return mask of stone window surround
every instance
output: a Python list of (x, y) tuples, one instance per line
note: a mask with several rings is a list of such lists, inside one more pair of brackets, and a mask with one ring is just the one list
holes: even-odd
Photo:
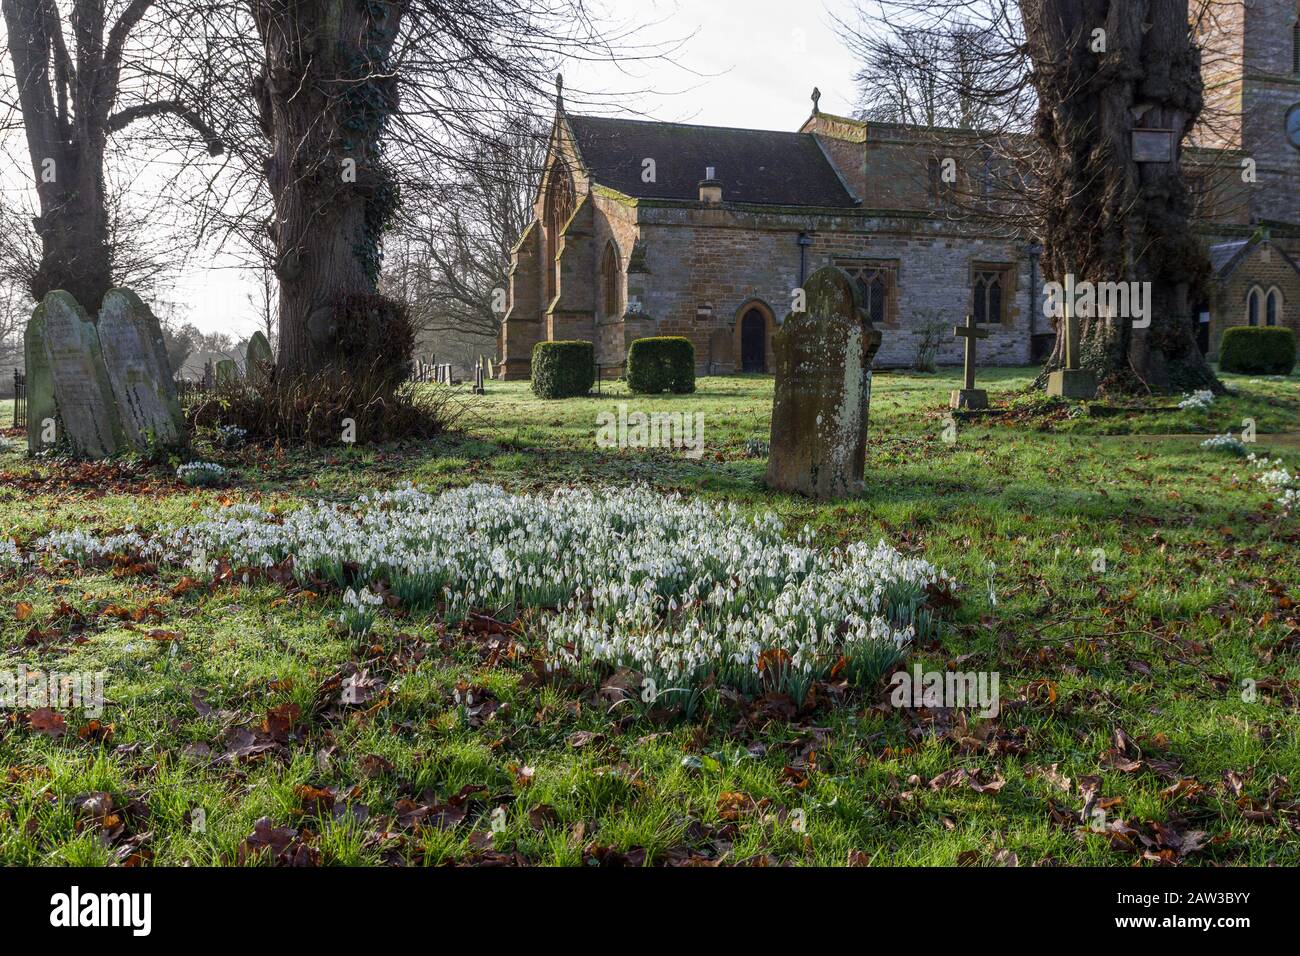
[(1259, 285), (1251, 287), (1246, 294), (1245, 303), (1245, 324), (1249, 327), (1259, 327), (1263, 311), (1264, 300), (1264, 291)]
[[(883, 320), (878, 323), (879, 327), (895, 329), (902, 327), (899, 317), (900, 279), (902, 260), (897, 258), (879, 258), (865, 257), (843, 258), (836, 257), (834, 264), (846, 272), (856, 281), (865, 285), (862, 281), (864, 273), (873, 272), (882, 273), (886, 280), (886, 295)], [(862, 288), (865, 307), (870, 310), (867, 290)], [(874, 322), (876, 317), (872, 316)]]
[[(1285, 325), (1283, 318), (1284, 312), (1284, 297), (1280, 289), (1276, 286), (1272, 286), (1264, 295), (1264, 309), (1263, 313), (1265, 327), (1280, 327)], [(1270, 305), (1272, 309), (1270, 322)]]
[(996, 274), (1001, 283), (1000, 318), (994, 322), (980, 322), (980, 326), (989, 326), (1009, 328), (1014, 325), (1015, 302), (1017, 291), (1018, 263), (1012, 262), (971, 259), (969, 266), (969, 274), (968, 283), (970, 294), (968, 309), (972, 315), (975, 311), (975, 287), (978, 275), (982, 273)]
[(606, 243), (602, 254), (600, 270), (600, 300), (602, 317), (607, 320), (619, 318), (623, 311), (622, 304), (624, 300), (623, 278), (625, 274), (622, 264), (621, 253), (615, 240), (611, 237)]

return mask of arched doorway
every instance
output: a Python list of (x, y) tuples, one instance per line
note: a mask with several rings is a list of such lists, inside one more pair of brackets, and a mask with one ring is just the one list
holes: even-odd
[(758, 308), (750, 308), (744, 315), (741, 322), (741, 370), (747, 373), (767, 372), (766, 361), (767, 319), (765, 313)]

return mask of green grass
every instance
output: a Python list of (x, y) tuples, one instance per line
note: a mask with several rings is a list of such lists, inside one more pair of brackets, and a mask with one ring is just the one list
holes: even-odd
[[(258, 817), (295, 828), (325, 864), (473, 862), (484, 850), (496, 807), (501, 823), (490, 848), (539, 865), (578, 865), (610, 852), (658, 864), (693, 854), (726, 862), (842, 865), (851, 858), (901, 865), (994, 864), (1005, 849), (1024, 864), (1132, 865), (1139, 854), (1063, 820), (1084, 807), (1077, 780), (1098, 774), (1109, 817), (1152, 834), (1151, 822), (1208, 835), (1186, 864), (1300, 864), (1294, 792), (1274, 779), (1300, 774), (1296, 711), (1300, 673), (1300, 517), (1276, 514), (1240, 459), (1200, 449), (1200, 437), (1257, 421), (1260, 448), (1300, 467), (1300, 382), (1226, 377), (1236, 392), (1202, 413), (1172, 410), (1072, 417), (1022, 393), (1035, 371), (1015, 368), (980, 376), (1006, 415), (961, 422), (955, 443), (941, 439), (955, 373), (876, 375), (865, 493), (856, 500), (821, 506), (762, 487), (763, 460), (744, 457), (748, 439), (768, 439), (771, 377), (702, 378), (696, 395), (642, 398), (615, 384), (599, 396), (546, 403), (517, 383), (491, 383), (456, 436), (417, 446), (281, 454), (258, 448), (201, 454), (237, 470), (229, 489), (185, 489), (164, 472), (26, 461), (17, 445), (0, 455), (0, 526), (22, 544), (49, 530), (171, 526), (220, 501), (343, 499), (408, 480), (436, 489), (482, 480), (525, 491), (578, 482), (639, 483), (779, 513), (792, 529), (812, 522), (826, 544), (883, 538), (952, 572), (964, 586), (940, 641), (914, 649), (907, 666), (998, 672), (1003, 712), (987, 723), (974, 714), (891, 710), (885, 686), (793, 715), (769, 701), (714, 702), (691, 721), (614, 711), (588, 688), (537, 679), (526, 665), (493, 659), (490, 634), (445, 632), (436, 618), (386, 613), (368, 639), (356, 642), (331, 626), (340, 598), (236, 582), (174, 593), (177, 571), (52, 569), (0, 580), (0, 669), (105, 670), (111, 741), (77, 736), (86, 719), (70, 713), (62, 738), (40, 736), (13, 712), (0, 714), (0, 864), (100, 864), (128, 858), (140, 833), (153, 863), (232, 863)], [(696, 462), (672, 450), (608, 450), (595, 447), (596, 416), (625, 401), (632, 410), (703, 412), (706, 454)], [(228, 729), (254, 727), (284, 703), (302, 708), (292, 737), (252, 762), (217, 762)], [(366, 669), (390, 688), (367, 708), (314, 708), (319, 688), (345, 665)], [(441, 805), (473, 786), (465, 819), (451, 829), (384, 827), (402, 799)], [(130, 809), (113, 840), (75, 798), (98, 791)], [(367, 807), (368, 818), (304, 810), (303, 786), (332, 788), (337, 806)], [(1102, 758), (1120, 728), (1137, 743), (1144, 765), (1124, 773)], [(956, 767), (1006, 781), (996, 792), (926, 784)], [(459, 682), (499, 705), (488, 720), (466, 715), (454, 697)], [(196, 807), (207, 813), (201, 833), (187, 821)], [(1244, 806), (1224, 779), (1239, 773)], [(1243, 701), (1243, 680), (1256, 681), (1257, 697)]]

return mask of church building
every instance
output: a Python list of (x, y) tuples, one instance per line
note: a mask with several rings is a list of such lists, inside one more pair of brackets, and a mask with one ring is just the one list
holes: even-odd
[[(993, 160), (960, 144), (962, 133), (951, 131), (953, 149), (937, 148), (946, 132), (924, 127), (857, 120), (823, 113), (814, 90), (812, 114), (796, 133), (576, 116), (565, 109), (561, 89), (534, 218), (514, 250), (499, 351), (504, 378), (528, 378), (532, 347), (543, 340), (591, 340), (606, 375), (621, 367), (632, 340), (653, 335), (682, 335), (694, 342), (698, 374), (772, 371), (771, 339), (806, 277), (827, 264), (843, 268), (859, 283), (868, 317), (884, 333), (876, 367), (911, 367), (928, 344), (938, 341), (938, 363), (959, 364), (963, 347), (951, 331), (968, 313), (991, 334), (980, 348), (981, 364), (1021, 365), (1039, 361), (1054, 339), (1052, 319), (1044, 317), (1039, 244), (953, 213), (942, 172), (943, 152), (960, 154), (968, 186)], [(1243, 324), (1300, 326), (1300, 1), (1230, 0), (1217, 23), (1217, 46), (1229, 54), (1205, 60), (1207, 111), (1231, 120), (1196, 129), (1183, 151), (1182, 164), (1197, 203), (1196, 226), (1214, 271), (1210, 294), (1193, 315), (1202, 348), (1214, 359), (1223, 328)]]

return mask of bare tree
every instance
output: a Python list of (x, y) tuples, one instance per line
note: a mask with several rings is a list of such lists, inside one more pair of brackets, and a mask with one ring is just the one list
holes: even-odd
[(523, 115), (478, 147), (476, 161), (453, 182), (436, 194), (417, 195), (402, 211), (385, 245), (385, 287), (408, 303), (417, 328), (426, 338), (443, 339), (468, 335), (477, 339), (495, 338), (499, 332), (512, 249), (533, 217), (533, 204), (546, 157), (549, 122)]
[[(1205, 24), (1222, 6), (1198, 0), (1150, 0), (876, 0), (863, 6), (863, 18), (879, 35), (846, 26), (876, 71), (882, 62), (907, 75), (891, 105), (910, 108), (917, 100), (950, 104), (990, 125), (946, 138), (946, 148), (959, 154), (967, 172), (948, 194), (950, 212), (1011, 236), (1042, 237), (1046, 276), (1060, 280), (1068, 273), (1098, 281), (1151, 282), (1153, 303), (1150, 328), (1136, 329), (1127, 316), (1098, 316), (1081, 321), (1083, 358), (1109, 389), (1164, 390), (1219, 386), (1194, 341), (1190, 302), (1208, 278), (1208, 263), (1192, 230), (1193, 198), (1183, 178), (1183, 147), (1194, 127), (1216, 118), (1204, 115), (1199, 37), (1215, 32)], [(1133, 129), (1140, 126), (1173, 130), (1169, 162), (1145, 163), (1134, 157)], [(1064, 358), (1064, 329), (1060, 328), (1048, 369), (1060, 367)], [(964, 43), (981, 52), (976, 61), (959, 55)]]
[(192, 15), (191, 5), (171, 0), (0, 0), (13, 70), (12, 83), (21, 113), (40, 211), (33, 224), (41, 242), (40, 260), (30, 279), (30, 293), (39, 300), (49, 289), (64, 288), (93, 310), (113, 283), (115, 250), (110, 235), (111, 218), (105, 182), (105, 159), (111, 138), (133, 126), (166, 119), (189, 134), (169, 137), (170, 145), (182, 145), (196, 133), (213, 156), (222, 152), (222, 140), (200, 114), (200, 105), (185, 97), (190, 88), (183, 78), (189, 65), (166, 46), (168, 28)]
[(261, 70), (255, 84), (261, 127), (270, 147), (265, 170), (275, 213), (270, 226), (280, 287), (280, 368), (290, 375), (308, 374), (343, 362), (337, 344), (345, 303), (377, 293), (384, 237), (394, 222), (401, 196), (427, 190), (433, 194), (457, 180), (456, 172), (475, 168), (505, 122), (544, 97), (543, 80), (566, 55), (617, 57), (627, 33), (600, 31), (583, 0), (379, 0), (341, 5), (325, 0), (248, 0), (262, 48)]

